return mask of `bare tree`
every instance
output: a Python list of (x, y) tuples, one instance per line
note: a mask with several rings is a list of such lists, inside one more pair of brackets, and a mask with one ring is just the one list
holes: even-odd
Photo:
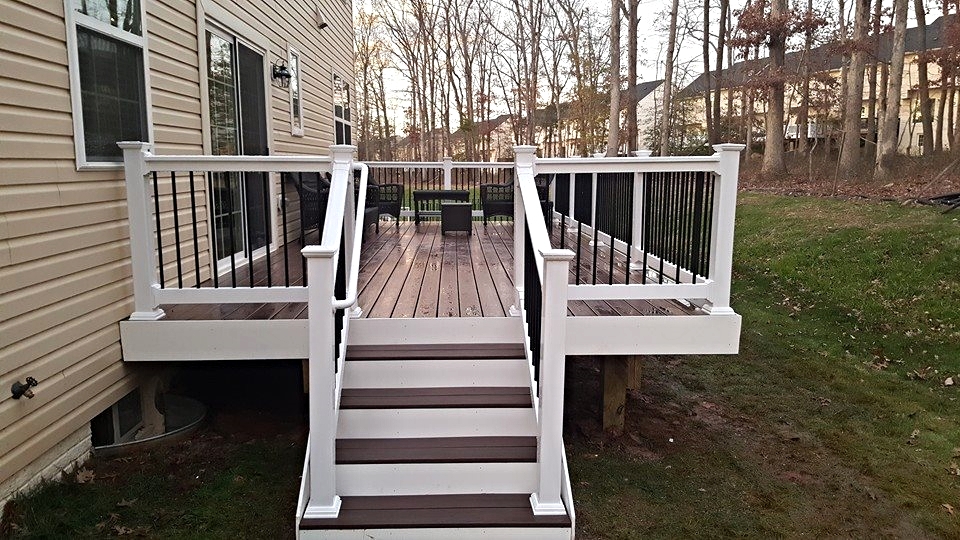
[(608, 77), (609, 99), (609, 112), (608, 133), (606, 151), (607, 157), (615, 157), (618, 152), (619, 144), (620, 108), (620, 18), (619, 0), (611, 0), (610, 13), (610, 65)]
[(879, 137), (875, 168), (875, 178), (879, 180), (888, 180), (892, 173), (891, 162), (896, 150), (898, 134), (899, 105), (903, 74), (905, 44), (908, 4), (908, 0), (894, 0), (894, 32), (890, 66), (886, 91), (886, 105), (882, 121), (879, 128)]
[(673, 71), (674, 67), (677, 32), (677, 22), (679, 6), (679, 0), (673, 0), (670, 15), (668, 43), (665, 64), (663, 99), (661, 112), (660, 133), (660, 155), (665, 156), (669, 153), (670, 141), (670, 114), (672, 106)]
[(852, 42), (848, 42), (848, 47), (852, 50), (850, 63), (847, 73), (846, 95), (844, 96), (846, 115), (843, 120), (843, 140), (838, 171), (844, 176), (849, 176), (857, 167), (860, 157), (860, 130), (861, 110), (863, 99), (863, 82), (865, 66), (866, 42), (869, 27), (870, 5), (870, 0), (855, 0), (855, 9), (853, 37)]
[[(920, 112), (923, 136), (922, 147), (923, 155), (930, 155), (934, 152), (933, 114), (929, 90), (928, 67), (929, 58), (927, 48), (926, 22), (925, 18), (926, 10), (923, 0), (914, 0), (914, 8), (920, 36), (921, 48), (917, 59), (918, 65), (918, 83)], [(943, 80), (940, 87), (943, 88)]]
[(627, 19), (628, 31), (627, 44), (628, 52), (627, 81), (626, 86), (629, 96), (626, 109), (627, 131), (627, 153), (637, 149), (639, 140), (637, 87), (638, 81), (637, 69), (638, 63), (638, 50), (639, 0), (627, 0)]

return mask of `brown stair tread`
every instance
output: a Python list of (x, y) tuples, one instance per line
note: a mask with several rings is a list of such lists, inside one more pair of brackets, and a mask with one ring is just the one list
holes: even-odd
[(528, 494), (470, 494), (461, 495), (375, 496), (343, 497), (339, 517), (331, 519), (305, 518), (301, 520), (300, 529), (354, 529), (405, 528), (528, 527), (571, 527), (569, 516), (533, 516)]
[(525, 350), (523, 345), (518, 343), (494, 343), (490, 344), (433, 344), (411, 345), (352, 345), (347, 348), (347, 360), (384, 360), (407, 359), (486, 359), (525, 358)]
[(524, 408), (532, 406), (529, 388), (525, 387), (452, 387), (448, 388), (346, 388), (342, 390), (340, 405), (340, 409), (400, 409), (476, 407), (489, 408)]
[(409, 463), (486, 463), (535, 462), (537, 456), (536, 437), (512, 436), (492, 437), (399, 438), (391, 439), (337, 439), (336, 444), (336, 458), (338, 464)]

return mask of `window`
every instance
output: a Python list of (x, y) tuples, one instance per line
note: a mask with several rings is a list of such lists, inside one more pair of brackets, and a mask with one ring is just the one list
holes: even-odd
[(116, 444), (129, 441), (135, 438), (137, 432), (143, 425), (141, 395), (139, 389), (135, 389), (98, 415), (91, 422), (92, 445), (96, 447)]
[(112, 164), (122, 161), (122, 153), (116, 143), (123, 140), (149, 141), (144, 44), (142, 21), (142, 6), (140, 0), (64, 0), (68, 16), (68, 41), (75, 140), (78, 167), (102, 164)]
[(303, 119), (302, 88), (301, 84), (302, 80), (302, 71), (301, 67), (300, 54), (296, 49), (290, 48), (288, 52), (288, 60), (289, 70), (291, 77), (289, 82), (290, 98), (291, 134), (295, 136), (304, 136)]
[(350, 90), (349, 86), (345, 80), (337, 75), (333, 76), (333, 92), (335, 119), (334, 117), (335, 144), (351, 144), (351, 124), (350, 101)]

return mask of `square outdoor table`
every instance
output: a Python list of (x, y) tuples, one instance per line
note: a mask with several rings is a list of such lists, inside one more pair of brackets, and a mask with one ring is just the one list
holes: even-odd
[(422, 216), (431, 216), (436, 217), (440, 215), (439, 211), (430, 209), (436, 207), (430, 204), (433, 201), (441, 202), (448, 201), (469, 202), (470, 191), (465, 190), (415, 190), (412, 192), (414, 209), (415, 225), (419, 225)]
[(472, 234), (472, 206), (470, 203), (458, 202), (445, 202), (441, 204), (441, 234), (458, 231), (466, 232), (468, 235)]

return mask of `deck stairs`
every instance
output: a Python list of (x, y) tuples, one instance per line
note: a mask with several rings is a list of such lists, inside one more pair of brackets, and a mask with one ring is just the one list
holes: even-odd
[(470, 538), (569, 539), (573, 536), (571, 515), (534, 516), (529, 495), (537, 490), (537, 418), (530, 389), (530, 369), (522, 342), (476, 343), (451, 341), (449, 336), (440, 344), (380, 345), (349, 345), (344, 369), (336, 441), (336, 490), (342, 502), (338, 518), (300, 519), (298, 530), (300, 539), (393, 539)]

